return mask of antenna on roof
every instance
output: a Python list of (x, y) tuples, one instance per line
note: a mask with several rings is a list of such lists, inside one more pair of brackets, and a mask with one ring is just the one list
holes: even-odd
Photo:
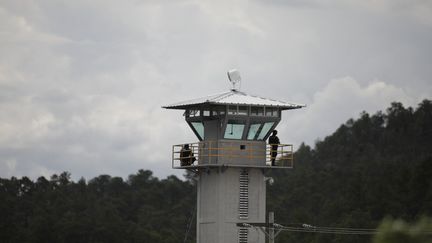
[(227, 72), (227, 73), (229, 80), (232, 84), (232, 90), (235, 91), (237, 90), (236, 85), (238, 85), (240, 89), (241, 85), (241, 77), (239, 71), (236, 69), (232, 69)]

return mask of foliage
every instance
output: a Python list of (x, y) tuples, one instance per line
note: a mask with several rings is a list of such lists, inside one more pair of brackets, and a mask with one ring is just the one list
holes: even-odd
[(76, 182), (70, 181), (70, 174), (66, 172), (59, 175), (53, 175), (50, 180), (42, 177), (33, 182), (26, 177), (20, 178), (0, 179), (0, 242), (148, 242), (182, 242), (185, 234), (188, 221), (195, 206), (195, 188), (190, 182), (180, 180), (173, 175), (162, 181), (152, 176), (152, 171), (140, 170), (126, 181), (119, 177), (112, 177), (108, 175), (101, 175), (87, 182), (83, 179)]
[(379, 232), (374, 238), (374, 243), (432, 243), (432, 220), (426, 218), (422, 218), (421, 220), (414, 224), (410, 225), (402, 220), (397, 220), (385, 219), (378, 228)]

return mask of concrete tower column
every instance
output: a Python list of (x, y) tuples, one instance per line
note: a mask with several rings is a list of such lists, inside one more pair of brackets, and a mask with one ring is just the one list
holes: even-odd
[(262, 232), (247, 228), (239, 228), (235, 225), (240, 222), (265, 222), (266, 210), (266, 184), (262, 170), (254, 168), (215, 168), (202, 173), (199, 176), (198, 184), (197, 207), (197, 242), (202, 243), (265, 243), (265, 236)]

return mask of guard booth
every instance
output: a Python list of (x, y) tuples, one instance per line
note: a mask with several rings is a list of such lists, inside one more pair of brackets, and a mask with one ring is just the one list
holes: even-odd
[(163, 108), (184, 110), (184, 118), (196, 136), (198, 141), (191, 141), (181, 144), (173, 145), (172, 152), (172, 168), (177, 169), (186, 169), (194, 171), (197, 176), (197, 243), (265, 243), (265, 235), (261, 232), (245, 228), (237, 227), (237, 223), (260, 222), (265, 222), (266, 212), (266, 182), (265, 171), (271, 169), (288, 169), (293, 167), (293, 147), (289, 144), (279, 144), (277, 153), (275, 166), (271, 166), (271, 146), (265, 142), (281, 120), (282, 111), (301, 108), (305, 105), (290, 103), (249, 95), (234, 88), (230, 91), (165, 106)]

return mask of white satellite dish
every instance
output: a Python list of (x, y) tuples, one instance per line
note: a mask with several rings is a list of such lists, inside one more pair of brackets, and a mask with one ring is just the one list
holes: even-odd
[(241, 77), (239, 71), (236, 69), (232, 69), (227, 72), (227, 73), (229, 80), (232, 84), (233, 86), (232, 90), (237, 90), (236, 87), (236, 85), (240, 86), (241, 81)]

